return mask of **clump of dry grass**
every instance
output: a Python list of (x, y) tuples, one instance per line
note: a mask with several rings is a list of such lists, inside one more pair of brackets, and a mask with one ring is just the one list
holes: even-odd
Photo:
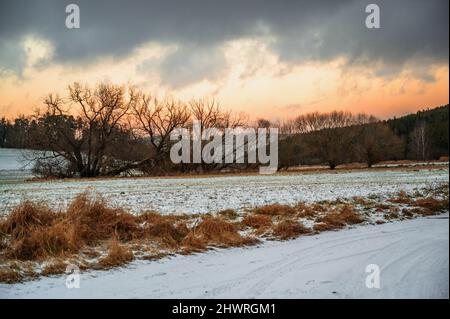
[(313, 218), (317, 216), (318, 212), (318, 211), (322, 211), (321, 209), (317, 210), (314, 209), (313, 206), (308, 205), (304, 203), (300, 202), (294, 208), (298, 213), (297, 212), (297, 217), (304, 218)]
[(253, 209), (253, 213), (256, 214), (262, 215), (277, 216), (289, 216), (294, 215), (296, 214), (296, 210), (292, 207), (287, 205), (275, 204), (270, 204)]
[(427, 197), (425, 198), (421, 198), (414, 201), (413, 205), (422, 208), (422, 215), (433, 215), (435, 214), (449, 209), (449, 200), (447, 199), (439, 199), (431, 197)]
[(65, 272), (67, 266), (64, 262), (64, 261), (60, 259), (56, 259), (56, 260), (49, 264), (45, 266), (41, 273), (44, 276), (61, 274)]
[(109, 243), (108, 253), (106, 257), (102, 258), (98, 263), (100, 267), (104, 268), (108, 268), (123, 265), (130, 262), (134, 259), (133, 253), (127, 248), (119, 243), (119, 242), (116, 238), (112, 238)]
[(220, 211), (217, 214), (222, 217), (228, 219), (233, 220), (240, 216), (239, 215), (236, 211), (237, 210), (231, 209), (228, 209)]
[(50, 226), (59, 216), (59, 214), (54, 212), (45, 205), (36, 203), (26, 200), (14, 209), (0, 224), (0, 232), (10, 235), (13, 239), (17, 239), (26, 237), (30, 230), (36, 227), (41, 227)]
[(333, 230), (341, 228), (347, 225), (357, 224), (363, 222), (364, 220), (358, 212), (357, 213), (352, 205), (346, 204), (338, 211), (333, 211), (319, 218), (318, 219), (319, 224), (315, 224), (314, 230), (319, 231), (329, 230)]
[(203, 220), (193, 231), (193, 236), (198, 238), (208, 244), (209, 244), (221, 247), (227, 247), (247, 245), (253, 244), (257, 242), (257, 240), (248, 237), (244, 237), (239, 234), (235, 225), (232, 224), (219, 217), (208, 217)]
[(283, 220), (275, 225), (273, 228), (273, 236), (279, 239), (284, 240), (295, 238), (301, 235), (311, 233), (311, 230), (307, 228), (302, 224), (296, 221), (290, 220)]
[(184, 222), (176, 225), (175, 225), (170, 222), (166, 220), (162, 220), (147, 226), (146, 231), (146, 235), (155, 239), (159, 241), (163, 244), (170, 247), (178, 247), (183, 240), (189, 232), (189, 230)]
[[(0, 269), (0, 282), (16, 282), (37, 276), (35, 271), (36, 261), (52, 261), (38, 274), (47, 275), (60, 273), (65, 270), (64, 259), (69, 258), (83, 261), (81, 268), (108, 268), (122, 265), (134, 259), (133, 250), (138, 258), (157, 259), (170, 254), (178, 253), (187, 254), (204, 251), (210, 246), (223, 247), (232, 247), (255, 244), (258, 239), (241, 235), (238, 231), (250, 227), (253, 235), (285, 240), (312, 232), (299, 222), (297, 218), (310, 218), (316, 221), (313, 231), (333, 230), (365, 221), (352, 204), (338, 200), (312, 204), (300, 203), (293, 207), (287, 205), (273, 204), (255, 208), (240, 221), (236, 221), (238, 213), (231, 209), (212, 214), (180, 215), (162, 215), (153, 211), (148, 211), (138, 216), (133, 215), (122, 209), (108, 207), (101, 197), (85, 193), (76, 197), (65, 212), (56, 212), (44, 205), (25, 201), (14, 209), (7, 217), (0, 220), (0, 258), (6, 262), (12, 262), (21, 266)], [(383, 212), (388, 219), (401, 218), (411, 218), (418, 215), (431, 215), (448, 210), (448, 190), (440, 189), (436, 191), (431, 188), (426, 198), (419, 194), (408, 196), (404, 191), (397, 194), (391, 202), (376, 205), (375, 201), (368, 202), (363, 198), (353, 198), (353, 204), (367, 206)], [(97, 262), (88, 262), (86, 258), (98, 258), (105, 247), (108, 242), (108, 254)], [(376, 224), (384, 222), (377, 219)]]
[(92, 244), (102, 240), (109, 239), (115, 236), (121, 240), (130, 240), (136, 237), (139, 233), (138, 224), (135, 217), (131, 214), (126, 212), (122, 209), (109, 208), (101, 197), (95, 197), (87, 193), (82, 193), (75, 198), (70, 205), (67, 211), (67, 219), (71, 224), (75, 225), (76, 233), (77, 238), (88, 244)]
[(77, 251), (79, 247), (77, 241), (73, 236), (73, 231), (71, 226), (67, 226), (62, 223), (58, 223), (47, 227), (34, 227), (30, 229), (28, 234), (16, 239), (12, 239), (9, 245), (6, 249), (6, 254), (7, 256), (21, 260), (27, 260), (44, 259), (51, 256), (60, 256), (69, 253), (73, 253)]
[(21, 282), (24, 279), (22, 274), (17, 269), (7, 268), (1, 268), (0, 271), (0, 282), (10, 284)]
[(358, 205), (364, 206), (368, 206), (372, 203), (369, 200), (360, 196), (356, 196), (352, 198), (353, 202)]
[(386, 204), (381, 204), (383, 203), (375, 205), (375, 209), (377, 212), (381, 212), (387, 210), (388, 210), (393, 206)]
[(207, 243), (204, 239), (197, 236), (196, 236), (194, 232), (190, 232), (183, 240), (181, 243), (182, 247), (182, 253), (184, 254), (188, 254), (203, 251), (207, 249)]
[(413, 200), (405, 191), (399, 191), (396, 197), (389, 199), (389, 201), (394, 203), (401, 204), (411, 204)]
[(267, 215), (253, 214), (247, 214), (242, 221), (242, 225), (256, 229), (266, 228), (272, 226), (272, 217)]

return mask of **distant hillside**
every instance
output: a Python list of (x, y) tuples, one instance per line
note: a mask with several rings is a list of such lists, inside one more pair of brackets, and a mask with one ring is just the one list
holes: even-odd
[(407, 115), (399, 118), (394, 118), (386, 121), (388, 124), (397, 135), (405, 139), (405, 158), (411, 158), (411, 136), (418, 123), (425, 123), (426, 131), (429, 140), (430, 158), (438, 158), (441, 156), (448, 156), (449, 152), (449, 104), (431, 109), (421, 110), (414, 114)]

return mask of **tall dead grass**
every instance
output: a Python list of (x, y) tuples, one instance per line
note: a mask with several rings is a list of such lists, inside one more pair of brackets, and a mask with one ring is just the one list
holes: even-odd
[(283, 220), (275, 225), (273, 229), (273, 236), (279, 239), (284, 240), (295, 238), (301, 235), (307, 234), (311, 233), (311, 230), (307, 228), (302, 224), (296, 221), (290, 220)]
[(318, 231), (333, 230), (337, 229), (342, 228), (347, 225), (362, 223), (364, 220), (362, 216), (356, 211), (352, 205), (346, 204), (339, 209), (328, 213), (316, 220), (320, 223), (314, 225), (314, 230)]
[(259, 207), (253, 209), (253, 213), (256, 214), (260, 215), (279, 216), (291, 216), (296, 214), (296, 210), (292, 207), (287, 205), (275, 204), (269, 204), (271, 205), (267, 205)]
[(134, 258), (132, 251), (123, 245), (122, 246), (117, 238), (114, 238), (109, 241), (108, 254), (104, 258), (100, 259), (99, 263), (98, 263), (101, 268), (109, 268), (123, 265), (132, 261)]

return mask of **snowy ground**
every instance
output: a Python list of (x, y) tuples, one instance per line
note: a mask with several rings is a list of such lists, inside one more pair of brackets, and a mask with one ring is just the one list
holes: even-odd
[[(124, 268), (104, 272), (94, 271), (82, 273), (80, 289), (66, 289), (64, 276), (53, 277), (14, 285), (0, 285), (0, 298), (168, 298), (449, 298), (449, 227), (448, 214), (436, 216), (374, 226), (368, 225), (335, 232), (328, 232), (313, 236), (306, 236), (287, 242), (268, 242), (257, 247), (213, 251), (203, 254), (165, 258), (158, 261), (137, 261)], [(368, 289), (365, 284), (367, 274), (365, 270), (368, 264), (376, 264), (381, 268), (380, 289)]]
[(244, 208), (258, 206), (270, 203), (292, 204), (301, 201), (309, 202), (375, 194), (390, 194), (403, 190), (408, 192), (448, 181), (449, 177), (448, 166), (441, 169), (353, 171), (352, 172), (287, 174), (244, 176), (236, 176), (189, 178), (128, 178), (82, 181), (63, 181), (8, 183), (0, 183), (0, 207), (6, 208), (1, 212), (5, 214), (25, 198), (46, 202), (55, 207), (64, 206), (77, 194), (86, 190), (91, 190), (101, 193), (107, 200), (108, 204), (127, 208), (135, 212), (146, 210), (154, 210), (164, 213), (200, 213), (213, 212), (230, 208), (240, 210)]

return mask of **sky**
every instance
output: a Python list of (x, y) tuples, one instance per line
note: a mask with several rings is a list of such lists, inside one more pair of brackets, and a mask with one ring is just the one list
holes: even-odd
[[(21, 114), (30, 114), (40, 107), (46, 95), (50, 93), (67, 94), (67, 86), (75, 81), (90, 85), (102, 82), (136, 85), (145, 92), (161, 97), (168, 96), (187, 101), (193, 98), (215, 98), (223, 108), (246, 113), (252, 118), (283, 119), (314, 111), (344, 110), (374, 114), (380, 118), (403, 115), (421, 109), (449, 104), (449, 0), (339, 0), (321, 1), (229, 0), (225, 1), (203, 0), (166, 1), (120, 0), (34, 0), (0, 0), (0, 116), (12, 118)], [(66, 28), (66, 5), (76, 3), (80, 10), (80, 28)], [(368, 15), (365, 10), (369, 3), (376, 3), (380, 9), (380, 28), (367, 28), (365, 22)]]

